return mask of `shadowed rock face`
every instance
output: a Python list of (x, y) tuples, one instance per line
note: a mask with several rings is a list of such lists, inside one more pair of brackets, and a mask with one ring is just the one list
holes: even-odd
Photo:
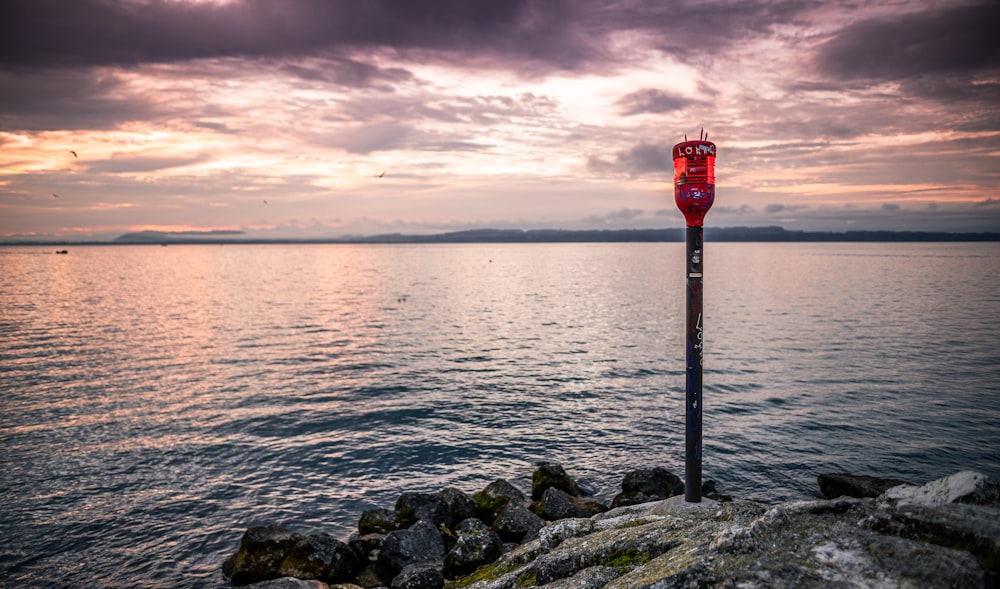
[(452, 513), (448, 502), (439, 494), (431, 494), (408, 492), (404, 492), (397, 500), (395, 511), (399, 513), (404, 527), (408, 527), (420, 520), (429, 522), (436, 526), (452, 527)]
[(834, 499), (842, 496), (862, 498), (867, 497), (877, 497), (892, 487), (912, 484), (902, 480), (881, 478), (870, 476), (862, 476), (843, 473), (819, 474), (818, 482), (822, 495), (829, 499)]
[(772, 506), (748, 501), (687, 503), (680, 496), (654, 503), (618, 508), (587, 519), (560, 520), (541, 529), (539, 539), (522, 545), (493, 564), (487, 577), (461, 586), (479, 589), (511, 589), (518, 587), (633, 589), (698, 586), (794, 587), (805, 588), (893, 586), (910, 587), (995, 587), (1000, 577), (1000, 508), (994, 504), (963, 503), (977, 496), (991, 497), (985, 477), (962, 473), (923, 486), (899, 489), (876, 498), (851, 498), (791, 502)]
[(445, 574), (450, 577), (466, 575), (472, 572), (482, 564), (493, 562), (503, 553), (503, 541), (498, 533), (485, 525), (482, 521), (474, 518), (468, 518), (461, 523), (456, 530), (456, 541), (445, 556), (444, 563)]
[(539, 502), (539, 514), (547, 520), (551, 521), (569, 518), (588, 517), (607, 511), (607, 507), (595, 501), (590, 501), (571, 496), (561, 490), (552, 487), (545, 490)]
[(636, 470), (626, 474), (621, 485), (623, 491), (613, 498), (612, 507), (619, 507), (640, 504), (664, 499), (685, 493), (685, 483), (677, 476), (663, 468), (657, 467), (653, 468)]
[(537, 501), (542, 498), (547, 489), (554, 488), (572, 497), (577, 497), (581, 495), (581, 490), (576, 481), (569, 476), (560, 464), (549, 462), (543, 462), (537, 464), (532, 476), (532, 499)]
[(527, 508), (530, 504), (526, 495), (506, 480), (501, 479), (491, 483), (472, 497), (477, 505), (477, 513), (484, 522), (492, 524), (503, 510), (509, 506)]
[(251, 527), (243, 536), (239, 550), (223, 564), (223, 572), (235, 585), (240, 585), (287, 577), (327, 581), (346, 580), (355, 572), (359, 564), (355, 555), (346, 544), (324, 534), (305, 536), (278, 526)]
[[(222, 569), (235, 585), (289, 576), (331, 582), (331, 589), (382, 586), (394, 589), (508, 589), (543, 586), (547, 589), (658, 589), (689, 586), (826, 588), (831, 587), (1000, 587), (1000, 484), (968, 470), (922, 486), (891, 484), (899, 481), (843, 475), (849, 497), (791, 502), (773, 505), (705, 496), (700, 503), (687, 503), (682, 495), (609, 510), (549, 485), (534, 504), (508, 481), (495, 481), (473, 498), (453, 489), (433, 494), (403, 493), (394, 510), (372, 510), (362, 515), (358, 533), (347, 545), (324, 534), (306, 536), (275, 526), (252, 528), (245, 533), (239, 551), (227, 560)], [(672, 494), (676, 481), (661, 469), (648, 469), (627, 474), (622, 492), (642, 494)], [(865, 496), (882, 487), (888, 487), (876, 497)], [(464, 516), (473, 514), (488, 516), (489, 521)]]
[(383, 567), (397, 574), (409, 565), (429, 562), (438, 563), (442, 562), (445, 554), (445, 546), (439, 530), (431, 523), (422, 520), (407, 529), (390, 532), (381, 543), (378, 561)]

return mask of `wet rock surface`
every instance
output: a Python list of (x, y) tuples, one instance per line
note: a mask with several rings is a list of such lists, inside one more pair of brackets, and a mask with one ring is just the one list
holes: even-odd
[(235, 584), (242, 585), (289, 577), (327, 581), (349, 576), (357, 566), (357, 558), (348, 545), (325, 534), (305, 536), (278, 526), (249, 528), (242, 538), (239, 551), (223, 564), (223, 572)]
[(844, 473), (819, 474), (818, 482), (822, 495), (828, 499), (832, 499), (843, 496), (856, 497), (877, 497), (892, 487), (911, 484), (907, 481)]
[(449, 577), (454, 577), (467, 575), (483, 564), (491, 563), (501, 556), (504, 547), (502, 539), (498, 532), (488, 527), (480, 520), (473, 518), (468, 518), (461, 523), (456, 530), (456, 539), (453, 545), (445, 556), (444, 563), (444, 569)]
[[(547, 525), (537, 540), (501, 558), (477, 579), (449, 586), (480, 589), (512, 589), (516, 587), (599, 587), (610, 589), (705, 587), (786, 587), (805, 588), (850, 587), (997, 587), (1000, 549), (1000, 511), (995, 504), (968, 504), (960, 501), (981, 492), (989, 482), (964, 472), (926, 485), (887, 492), (877, 498), (847, 498), (801, 501), (770, 505), (746, 501), (687, 503), (681, 497), (615, 509), (585, 520), (565, 520)], [(925, 496), (939, 497), (939, 501), (928, 505)], [(523, 558), (530, 545), (535, 553), (528, 559)], [(973, 489), (963, 485), (974, 479)]]
[(541, 463), (533, 481), (534, 501), (507, 481), (496, 481), (472, 496), (451, 488), (433, 494), (403, 493), (392, 510), (371, 510), (361, 516), (358, 532), (346, 544), (325, 535), (304, 536), (276, 526), (252, 528), (245, 533), (238, 552), (228, 559), (222, 569), (233, 584), (266, 583), (261, 589), (304, 587), (422, 589), (513, 589), (517, 587), (634, 589), (684, 587), (964, 587), (996, 587), (1000, 581), (1000, 484), (969, 470), (923, 485), (889, 485), (893, 480), (830, 474), (835, 486), (822, 489), (827, 499), (793, 501), (774, 505), (729, 498), (712, 490), (698, 503), (685, 502), (681, 481), (663, 469), (645, 469), (627, 474), (619, 496), (665, 498), (613, 507), (566, 492), (565, 471), (551, 463)]
[(532, 499), (537, 500), (541, 499), (546, 491), (551, 488), (559, 490), (572, 497), (579, 497), (582, 493), (578, 483), (568, 475), (561, 465), (551, 462), (542, 462), (537, 464), (532, 477)]
[(549, 521), (579, 517), (589, 517), (607, 511), (608, 507), (596, 501), (588, 500), (572, 496), (557, 488), (551, 487), (544, 491), (539, 502), (540, 509), (538, 509), (539, 515)]

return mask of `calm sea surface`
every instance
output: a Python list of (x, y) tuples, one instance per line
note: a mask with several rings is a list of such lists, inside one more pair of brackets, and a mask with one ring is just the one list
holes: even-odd
[[(610, 500), (627, 470), (661, 465), (683, 477), (684, 243), (651, 244), (86, 246), (53, 256), (54, 248), (0, 247), (0, 587), (224, 587), (220, 566), (250, 525), (278, 523), (304, 533), (324, 531), (346, 540), (363, 509), (391, 507), (398, 493), (455, 487), (472, 493), (501, 477), (528, 491), (534, 461), (555, 460), (601, 499)], [(731, 495), (772, 501), (817, 496), (816, 475), (841, 470), (924, 482), (969, 467), (1000, 478), (1000, 244), (708, 244), (705, 268), (705, 476)]]

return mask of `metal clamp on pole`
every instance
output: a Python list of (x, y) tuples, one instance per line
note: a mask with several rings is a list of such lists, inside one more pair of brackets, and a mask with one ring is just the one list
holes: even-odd
[(703, 221), (715, 198), (715, 168), (716, 145), (704, 139), (679, 143), (673, 147), (675, 201), (686, 222), (687, 317), (686, 322), (686, 406), (685, 461), (685, 501), (697, 503), (701, 501), (702, 457), (702, 418), (703, 410), (702, 387), (703, 363)]

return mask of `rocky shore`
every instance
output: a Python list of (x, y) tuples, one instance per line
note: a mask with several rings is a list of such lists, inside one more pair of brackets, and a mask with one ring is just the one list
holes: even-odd
[(512, 589), (531, 586), (552, 589), (660, 589), (688, 587), (804, 588), (931, 587), (991, 588), (1000, 586), (1000, 483), (968, 470), (920, 486), (897, 480), (845, 474), (823, 474), (817, 479), (824, 498), (773, 505), (721, 496), (710, 481), (705, 483), (702, 503), (686, 503), (682, 480), (660, 467), (629, 472), (609, 506), (588, 497), (558, 463), (541, 463), (533, 473), (530, 495), (501, 479), (472, 495), (450, 488), (434, 493), (403, 492), (392, 509), (366, 510), (359, 518), (358, 531), (345, 542), (324, 534), (305, 535), (277, 526), (253, 527), (244, 532), (238, 551), (225, 561), (222, 571), (232, 584), (257, 589), (459, 589)]

